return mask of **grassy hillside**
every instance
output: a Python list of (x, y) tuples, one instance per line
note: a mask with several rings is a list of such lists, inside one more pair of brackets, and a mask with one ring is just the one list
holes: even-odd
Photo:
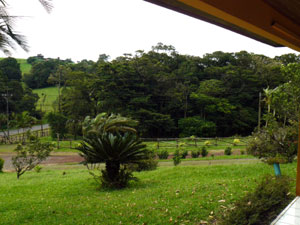
[[(31, 65), (27, 63), (26, 59), (17, 59), (17, 60), (20, 65), (20, 69), (21, 67), (22, 74), (27, 73), (29, 73), (32, 66)], [(0, 60), (4, 59), (5, 58), (0, 58)]]
[(32, 66), (26, 62), (26, 59), (17, 59), (17, 60), (20, 65), (20, 69), (21, 67), (22, 74), (27, 73), (31, 72), (30, 71)]
[(40, 109), (42, 102), (43, 95), (46, 95), (46, 98), (44, 106), (42, 110), (45, 112), (50, 112), (54, 110), (53, 108), (53, 104), (56, 99), (57, 99), (58, 93), (58, 88), (56, 87), (46, 87), (48, 88), (34, 89), (33, 92), (38, 94), (40, 98), (37, 104), (37, 109)]

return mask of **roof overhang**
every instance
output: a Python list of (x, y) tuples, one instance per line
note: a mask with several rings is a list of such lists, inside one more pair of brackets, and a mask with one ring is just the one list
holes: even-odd
[(298, 51), (300, 51), (300, 1), (296, 0), (145, 0), (153, 3), (199, 19), (222, 27), (259, 41), (275, 47), (279, 47), (286, 46)]

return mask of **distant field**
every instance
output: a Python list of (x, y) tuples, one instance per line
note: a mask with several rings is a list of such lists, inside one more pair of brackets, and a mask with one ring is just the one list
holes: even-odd
[(38, 94), (40, 98), (37, 104), (37, 109), (41, 109), (40, 108), (42, 101), (42, 94), (45, 94), (46, 96), (46, 100), (44, 106), (42, 110), (45, 112), (49, 112), (54, 111), (53, 106), (54, 101), (57, 99), (58, 93), (58, 88), (56, 87), (46, 87), (48, 88), (34, 89), (33, 92), (37, 94)]
[[(17, 59), (17, 60), (20, 65), (21, 70), (23, 75), (25, 74), (23, 73), (29, 73), (31, 68), (31, 65), (26, 62), (26, 59)], [(5, 58), (0, 58), (0, 60), (4, 59)]]
[(25, 74), (23, 73), (29, 73), (31, 69), (32, 66), (26, 62), (26, 59), (17, 59), (17, 60), (20, 65), (21, 70), (23, 75)]

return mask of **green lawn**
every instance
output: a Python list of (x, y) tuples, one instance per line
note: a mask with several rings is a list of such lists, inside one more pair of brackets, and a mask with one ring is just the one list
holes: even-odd
[(34, 89), (33, 92), (38, 94), (40, 98), (37, 104), (37, 109), (40, 110), (40, 107), (42, 103), (42, 98), (43, 94), (46, 95), (46, 98), (44, 106), (42, 110), (45, 112), (49, 112), (54, 111), (53, 106), (54, 101), (57, 99), (58, 95), (58, 88), (56, 87), (46, 87), (48, 88)]
[[(220, 214), (222, 209), (229, 206), (236, 200), (255, 187), (258, 180), (265, 174), (273, 174), (273, 168), (265, 164), (259, 164), (216, 166), (194, 166), (160, 167), (157, 171), (142, 172), (136, 174), (140, 180), (138, 183), (132, 183), (128, 189), (111, 191), (98, 189), (87, 170), (83, 169), (66, 170), (65, 176), (62, 170), (44, 170), (40, 173), (30, 172), (26, 173), (17, 181), (15, 173), (6, 173), (0, 174), (0, 224), (6, 225), (11, 224), (200, 224), (200, 220), (207, 221)], [(282, 166), (282, 173), (295, 177), (296, 163)]]

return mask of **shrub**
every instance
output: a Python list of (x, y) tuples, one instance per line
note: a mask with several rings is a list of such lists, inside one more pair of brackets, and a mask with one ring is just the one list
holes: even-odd
[[(185, 144), (186, 143), (182, 142), (178, 144), (179, 148), (182, 148)], [(184, 141), (185, 141), (185, 140), (184, 139)]]
[(4, 161), (1, 157), (0, 159), (0, 173), (3, 172), (4, 162)]
[(259, 131), (253, 133), (251, 138), (248, 143), (247, 148), (247, 152), (252, 155), (259, 158), (263, 159), (264, 162), (276, 161), (276, 159), (281, 159), (277, 162), (281, 164), (283, 160), (287, 163), (292, 162), (295, 157), (297, 153), (297, 143), (294, 141), (297, 140), (297, 128), (294, 124), (294, 126), (279, 127), (275, 122), (271, 127), (263, 128)]
[(174, 166), (176, 166), (180, 164), (181, 162), (182, 153), (181, 155), (178, 149), (177, 149), (174, 154), (173, 159)]
[(185, 159), (188, 154), (188, 151), (186, 150), (182, 150), (181, 154), (180, 154), (182, 159)]
[(158, 154), (159, 159), (167, 159), (169, 155), (169, 152), (166, 150), (160, 150), (162, 151), (158, 151), (157, 156)]
[(245, 154), (245, 150), (240, 150), (241, 155), (244, 155)]
[(290, 192), (290, 187), (291, 179), (285, 176), (277, 177), (272, 176), (268, 175), (262, 179), (254, 191), (247, 194), (242, 198), (235, 203), (233, 208), (225, 213), (225, 215), (221, 223), (223, 225), (232, 225), (251, 224), (266, 225), (271, 223), (279, 214), (290, 202), (294, 196)]
[(233, 142), (234, 147), (235, 146), (239, 144), (240, 142), (240, 140), (238, 139), (234, 139)]
[(206, 146), (208, 146), (212, 143), (209, 141), (205, 141), (204, 144)]
[(224, 154), (227, 155), (231, 155), (232, 153), (232, 148), (230, 147), (226, 147), (224, 151)]
[(208, 154), (208, 153), (207, 149), (204, 145), (201, 150), (201, 153), (202, 157), (206, 157)]
[(157, 168), (158, 162), (155, 158), (155, 154), (153, 150), (150, 151), (149, 149), (147, 155), (147, 159), (143, 160), (142, 160), (137, 164), (134, 165), (132, 169), (134, 171), (138, 171), (138, 172), (142, 171), (146, 171), (155, 170)]
[(198, 150), (194, 150), (190, 152), (192, 153), (191, 154), (192, 158), (198, 158), (200, 154), (200, 151)]
[(37, 173), (40, 173), (42, 169), (42, 167), (38, 165), (34, 167), (34, 171)]
[(16, 155), (12, 157), (12, 163), (17, 173), (17, 177), (19, 180), (19, 177), (27, 171), (31, 170), (48, 157), (53, 149), (53, 148), (52, 144), (48, 143), (41, 143), (39, 139), (36, 138), (25, 145), (23, 145), (19, 144), (14, 151), (16, 152)]

